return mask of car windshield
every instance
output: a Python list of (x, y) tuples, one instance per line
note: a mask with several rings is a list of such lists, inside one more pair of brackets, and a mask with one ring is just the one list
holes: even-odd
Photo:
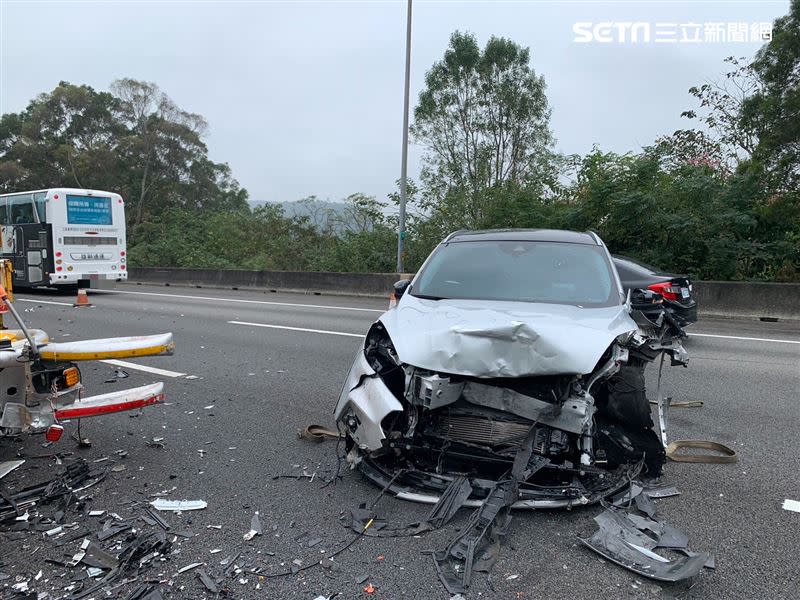
[(411, 294), (417, 297), (436, 299), (469, 299), (550, 303), (594, 307), (620, 305), (620, 298), (614, 282), (609, 262), (602, 247), (582, 244), (530, 241), (469, 241), (444, 243), (434, 253), (412, 287)]

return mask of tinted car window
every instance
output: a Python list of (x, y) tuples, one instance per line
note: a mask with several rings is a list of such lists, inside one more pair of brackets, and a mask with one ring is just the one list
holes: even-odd
[(546, 242), (506, 241), (476, 241), (472, 242), (452, 242), (439, 247), (421, 272), (411, 292), (414, 296), (440, 298), (517, 301), (567, 304), (596, 307), (618, 305), (620, 301), (607, 257), (601, 247), (578, 244)]
[(622, 277), (624, 272), (629, 278), (636, 278), (649, 277), (660, 273), (660, 270), (640, 262), (630, 259), (617, 256), (613, 256), (613, 260), (615, 265), (621, 277)]

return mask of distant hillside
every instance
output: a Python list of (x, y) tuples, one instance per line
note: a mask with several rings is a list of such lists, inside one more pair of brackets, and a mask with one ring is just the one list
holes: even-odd
[(276, 202), (253, 200), (248, 201), (252, 208), (269, 204), (277, 204), (283, 208), (284, 216), (288, 218), (297, 217), (307, 217), (318, 231), (333, 231), (338, 234), (345, 230), (346, 224), (352, 220), (352, 214), (347, 204), (340, 202), (333, 202), (315, 199), (313, 200), (305, 200)]

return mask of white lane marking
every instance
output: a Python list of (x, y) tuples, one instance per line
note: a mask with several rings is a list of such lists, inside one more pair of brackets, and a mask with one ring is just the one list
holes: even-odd
[(228, 323), (233, 324), (258, 327), (278, 329), (294, 331), (306, 332), (323, 334), (344, 336), (361, 338), (366, 337), (362, 334), (313, 329), (287, 326), (239, 321), (228, 321)]
[(725, 335), (705, 334), (691, 332), (688, 334), (689, 338), (694, 337), (703, 337), (738, 340), (767, 342), (793, 344), (800, 344), (800, 341), (775, 339), (771, 338), (766, 338), (746, 337)]
[(355, 307), (346, 307), (340, 306), (282, 302), (251, 300), (244, 299), (226, 298), (209, 297), (190, 295), (145, 292), (114, 290), (92, 290), (93, 293), (99, 292), (113, 294), (128, 294), (176, 298), (239, 303), (298, 307), (328, 309), (333, 310), (359, 311), (383, 313), (386, 310)]
[(54, 305), (67, 306), (71, 307), (74, 305), (71, 303), (43, 300), (24, 298), (20, 298), (18, 297), (13, 300), (15, 301), (26, 302), (40, 304), (47, 304)]
[(188, 374), (148, 366), (114, 359), (108, 359), (98, 361), (111, 365), (145, 372), (162, 376), (176, 378), (185, 376)]

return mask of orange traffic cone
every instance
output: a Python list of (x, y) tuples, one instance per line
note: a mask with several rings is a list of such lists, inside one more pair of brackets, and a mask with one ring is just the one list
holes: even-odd
[(85, 289), (79, 289), (77, 295), (76, 302), (72, 305), (75, 307), (90, 307), (93, 305), (89, 301), (87, 293)]

